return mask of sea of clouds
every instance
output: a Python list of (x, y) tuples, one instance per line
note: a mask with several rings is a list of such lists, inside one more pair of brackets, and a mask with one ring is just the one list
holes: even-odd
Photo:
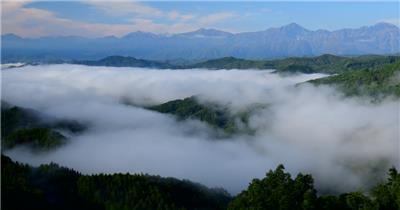
[[(383, 179), (388, 168), (398, 164), (399, 103), (389, 99), (380, 103), (372, 103), (365, 99), (344, 97), (332, 87), (315, 87), (308, 84), (296, 85), (305, 81), (325, 76), (321, 74), (300, 74), (289, 76), (282, 76), (271, 71), (249, 70), (162, 70), (135, 68), (92, 67), (65, 64), (32, 66), (2, 70), (2, 100), (21, 107), (31, 108), (50, 116), (76, 120), (89, 125), (89, 129), (81, 134), (71, 136), (68, 144), (51, 152), (35, 153), (24, 147), (9, 150), (4, 152), (15, 160), (35, 165), (43, 163), (55, 162), (87, 174), (120, 172), (145, 173), (188, 179), (212, 187), (222, 187), (235, 194), (246, 188), (251, 179), (263, 177), (267, 171), (282, 163), (293, 176), (300, 172), (313, 174), (318, 190), (337, 192), (365, 189)], [(267, 108), (256, 111), (250, 116), (249, 124), (257, 132), (253, 135), (238, 134), (226, 139), (218, 139), (213, 134), (214, 130), (203, 123), (195, 120), (178, 121), (172, 116), (147, 110), (139, 106), (160, 104), (172, 100), (189, 97), (195, 95), (205, 101), (211, 101), (228, 107), (235, 112), (256, 103), (267, 104)], [(123, 101), (137, 106), (127, 105)]]

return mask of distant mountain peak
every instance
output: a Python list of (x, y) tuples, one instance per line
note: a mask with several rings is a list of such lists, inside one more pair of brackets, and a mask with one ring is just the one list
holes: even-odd
[(22, 39), (22, 38), (12, 33), (8, 33), (6, 34), (2, 34), (1, 37), (4, 38), (20, 39)]
[(123, 38), (129, 38), (144, 37), (156, 37), (157, 35), (153, 33), (149, 32), (146, 32), (138, 30), (138, 31), (133, 32), (129, 33), (122, 37)]
[[(308, 30), (295, 23), (293, 23), (280, 27), (270, 28), (262, 31), (235, 33), (231, 33), (215, 29), (201, 28), (187, 33), (169, 34), (158, 34), (140, 31), (130, 33), (123, 37), (116, 38), (112, 37), (88, 38), (84, 37), (57, 37), (23, 38), (11, 34), (2, 36), (2, 58), (14, 61), (20, 58), (40, 60), (59, 59), (89, 59), (109, 56), (111, 54), (118, 54), (136, 57), (140, 59), (171, 60), (181, 59), (190, 60), (201, 60), (232, 56), (240, 58), (268, 59), (282, 57), (320, 55), (326, 53), (338, 55), (385, 54), (399, 53), (399, 43), (400, 31), (398, 27), (389, 23), (383, 23), (357, 28), (348, 28), (331, 31), (325, 30)], [(323, 62), (332, 60), (331, 56), (320, 57)]]
[(395, 25), (387, 22), (381, 22), (377, 23), (374, 25), (369, 27), (380, 29), (389, 28), (394, 28), (398, 29), (399, 28)]
[(221, 32), (226, 33), (226, 32), (219, 30), (211, 28), (201, 28), (193, 32), (200, 33), (219, 33)]
[(225, 31), (214, 29), (200, 28), (200, 29), (190, 32), (178, 34), (181, 35), (186, 36), (203, 37), (224, 37), (229, 36), (234, 34)]
[(280, 30), (285, 31), (291, 33), (303, 32), (308, 31), (308, 30), (296, 23), (290, 23), (290, 24), (280, 27)]
[(303, 28), (303, 27), (296, 23), (292, 22), (293, 23), (290, 23), (286, 25), (282, 26), (282, 27), (291, 28)]

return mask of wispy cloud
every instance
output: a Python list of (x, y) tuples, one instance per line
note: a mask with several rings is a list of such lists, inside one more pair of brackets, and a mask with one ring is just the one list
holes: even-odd
[(91, 1), (87, 1), (83, 2), (83, 3), (96, 7), (96, 8), (101, 10), (105, 13), (110, 15), (117, 16), (132, 15), (144, 17), (159, 17), (164, 15), (164, 13), (160, 10), (156, 8), (148, 6), (138, 2), (130, 2), (126, 1), (118, 2), (113, 3), (105, 1), (101, 1), (89, 0)]
[[(2, 33), (14, 33), (22, 36), (29, 37), (66, 35), (76, 35), (94, 37), (107, 36), (111, 35), (122, 36), (130, 32), (139, 30), (157, 33), (174, 33), (185, 32), (203, 27), (211, 27), (215, 24), (233, 17), (235, 14), (228, 12), (221, 12), (203, 15), (193, 14), (184, 14), (175, 10), (171, 11), (165, 11), (136, 2), (113, 2), (85, 1), (84, 3), (93, 6), (103, 12), (105, 15), (130, 17), (126, 23), (112, 23), (114, 24), (88, 22), (59, 17), (56, 13), (43, 9), (23, 7), (30, 2), (14, 2), (2, 1)], [(166, 23), (158, 20), (164, 18), (172, 21), (170, 23)]]
[(167, 15), (170, 20), (178, 20), (185, 21), (192, 20), (195, 16), (196, 15), (186, 14), (182, 14), (176, 11), (172, 11), (167, 14)]
[(111, 24), (89, 23), (82, 21), (76, 21), (57, 17), (54, 13), (47, 10), (34, 8), (28, 8), (22, 7), (29, 2), (2, 2), (2, 33), (15, 33), (19, 35), (33, 37), (49, 35), (72, 35), (95, 36), (122, 34), (129, 32), (130, 24)]
[(227, 19), (232, 18), (236, 15), (235, 14), (231, 12), (223, 12), (219, 13), (216, 13), (201, 17), (200, 19), (199, 17), (198, 23), (201, 25), (207, 25), (217, 23)]

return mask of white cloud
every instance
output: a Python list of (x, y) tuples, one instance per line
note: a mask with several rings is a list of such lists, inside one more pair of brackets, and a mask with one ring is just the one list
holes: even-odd
[(180, 13), (176, 11), (172, 11), (168, 13), (168, 18), (172, 20), (175, 20), (188, 21), (194, 18), (196, 16), (194, 15), (184, 14), (180, 14)]
[[(252, 178), (264, 176), (266, 171), (282, 162), (291, 173), (304, 172), (313, 174), (317, 188), (329, 188), (339, 190), (358, 190), (376, 183), (376, 177), (383, 177), (387, 168), (396, 163), (398, 139), (398, 122), (397, 117), (398, 101), (388, 101), (378, 104), (372, 104), (354, 99), (345, 98), (330, 88), (306, 86), (290, 88), (294, 84), (323, 75), (300, 75), (284, 77), (265, 71), (254, 71), (224, 70), (218, 71), (196, 70), (156, 70), (133, 68), (92, 67), (73, 65), (48, 65), (46, 66), (30, 66), (2, 71), (2, 99), (14, 104), (36, 109), (53, 116), (90, 122), (92, 126), (87, 132), (72, 138), (71, 143), (53, 152), (40, 155), (17, 149), (5, 153), (17, 160), (35, 164), (53, 161), (79, 170), (85, 173), (112, 172), (142, 172), (189, 179), (211, 186), (222, 186), (235, 193), (246, 187)], [(170, 116), (118, 103), (121, 97), (143, 104), (156, 104), (193, 95), (201, 95), (202, 99), (227, 104), (234, 110), (256, 102), (269, 104), (267, 109), (254, 113), (250, 118), (250, 125), (257, 130), (255, 136), (239, 135), (224, 140), (216, 139), (211, 130), (198, 121), (177, 122)]]
[(231, 12), (218, 12), (220, 13), (215, 13), (211, 14), (201, 17), (198, 19), (198, 23), (201, 25), (207, 25), (211, 24), (218, 23), (227, 19), (229, 19), (235, 17), (235, 14)]
[[(90, 22), (73, 20), (59, 17), (54, 13), (47, 10), (35, 8), (26, 8), (23, 6), (29, 2), (2, 2), (2, 34), (9, 33), (14, 33), (21, 36), (28, 37), (71, 35), (94, 37), (108, 36), (111, 35), (121, 36), (134, 31), (144, 31), (158, 33), (175, 33), (191, 31), (203, 27), (212, 27), (213, 24), (218, 23), (232, 17), (232, 13), (221, 12), (203, 16), (199, 16), (194, 14), (182, 14), (176, 11), (164, 12), (158, 9), (144, 5), (145, 4), (134, 2), (111, 2), (87, 1), (86, 3), (95, 6), (104, 12), (109, 15), (132, 15), (130, 22), (122, 24), (88, 23)], [(163, 23), (157, 22), (158, 18), (167, 18), (173, 21), (172, 23)]]
[(164, 15), (162, 11), (158, 9), (153, 7), (147, 6), (141, 3), (133, 1), (117, 1), (115, 2), (91, 0), (92, 1), (84, 1), (84, 3), (88, 4), (97, 8), (103, 11), (104, 13), (115, 16), (119, 16), (132, 15), (142, 17), (160, 17)]

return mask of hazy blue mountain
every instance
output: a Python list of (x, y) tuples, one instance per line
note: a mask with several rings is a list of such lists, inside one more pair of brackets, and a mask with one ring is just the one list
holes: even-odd
[(213, 29), (201, 29), (191, 32), (176, 34), (157, 34), (139, 31), (131, 33), (119, 38), (112, 36), (97, 38), (89, 38), (73, 36), (66, 36), (31, 38), (22, 38), (12, 34), (2, 35), (2, 61), (17, 61), (26, 60), (33, 61), (62, 59), (67, 60), (98, 59), (112, 55), (130, 56), (141, 59), (164, 60), (184, 59), (193, 60), (209, 59), (232, 56), (240, 58), (264, 59), (297, 56), (314, 56), (328, 53), (338, 55), (385, 54), (399, 53), (400, 30), (397, 26), (386, 23), (380, 23), (370, 26), (366, 26), (354, 29), (344, 29), (333, 31), (321, 30), (311, 31), (297, 24), (293, 23), (277, 28), (270, 28), (266, 30), (257, 32), (231, 33)]

